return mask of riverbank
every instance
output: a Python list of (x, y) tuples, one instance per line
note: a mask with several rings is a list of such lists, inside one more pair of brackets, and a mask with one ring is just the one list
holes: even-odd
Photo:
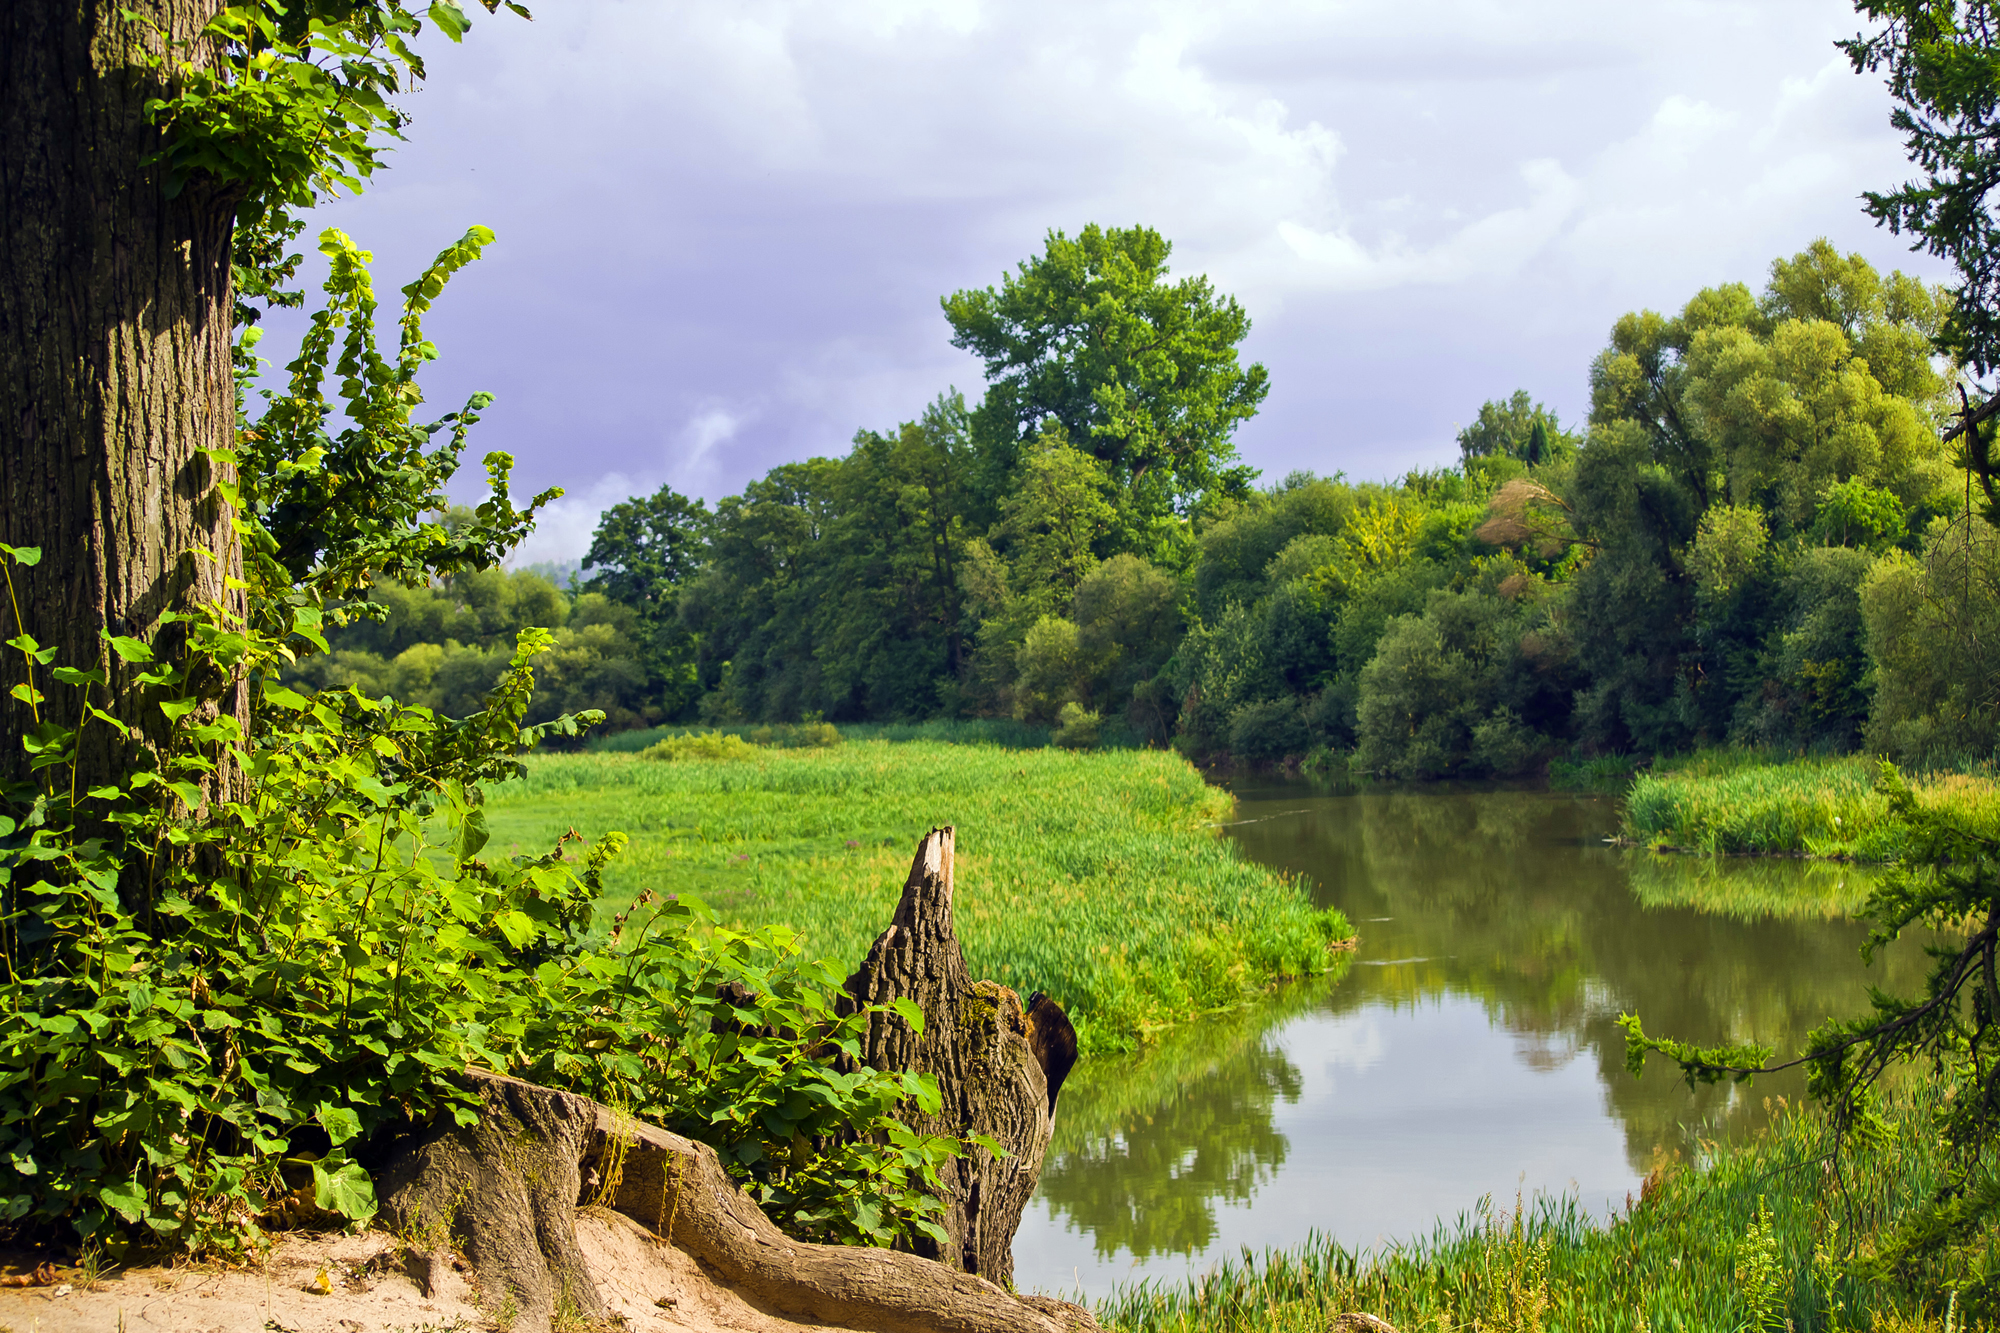
[(744, 759), (662, 761), (615, 753), (530, 756), (526, 778), (490, 789), (487, 812), (493, 851), (533, 848), (572, 827), (590, 841), (618, 829), (632, 840), (610, 867), (598, 919), (604, 924), (643, 890), (699, 896), (737, 929), (779, 924), (799, 932), (807, 953), (852, 966), (889, 921), (916, 842), (932, 825), (957, 827), (957, 920), (972, 970), (1023, 991), (1044, 990), (1066, 1006), (1086, 1052), (1129, 1050), (1153, 1032), (1260, 996), (1280, 980), (1346, 965), (1334, 945), (1354, 934), (1339, 910), (1316, 910), (1303, 883), (1250, 862), (1218, 834), (1235, 804), (1175, 754), (1157, 751), (1076, 752), (923, 741), (863, 740), (823, 749), (762, 748)]
[(1590, 1217), (1572, 1199), (1498, 1200), (1421, 1238), (1375, 1251), (1355, 1251), (1317, 1235), (1299, 1247), (1223, 1263), (1210, 1273), (1179, 1283), (1139, 1284), (1096, 1304), (1098, 1319), (1117, 1333), (1317, 1333), (1343, 1312), (1366, 1311), (1402, 1329), (1566, 1330), (1577, 1333), (1746, 1328), (1871, 1329), (1886, 1333), (1942, 1333), (1947, 1274), (1924, 1274), (1914, 1289), (1857, 1277), (1843, 1260), (1876, 1247), (1897, 1208), (1924, 1196), (1942, 1177), (1944, 1161), (1925, 1092), (1886, 1103), (1888, 1133), (1872, 1144), (1850, 1144), (1841, 1164), (1844, 1194), (1823, 1169), (1829, 1141), (1817, 1112), (1783, 1107), (1769, 1132), (1742, 1146), (1710, 1145), (1692, 1164), (1662, 1157), (1637, 1197), (1610, 1219)]
[[(1789, 855), (1880, 862), (1901, 856), (1909, 830), (1875, 787), (1880, 763), (1863, 757), (1772, 759), (1752, 752), (1717, 750), (1671, 761), (1635, 777), (1626, 797), (1623, 831), (1629, 840), (1650, 848), (1717, 854)], [(1918, 804), (1930, 808), (1948, 808), (1975, 827), (2000, 831), (2000, 784), (1989, 774), (1935, 773), (1908, 776)]]

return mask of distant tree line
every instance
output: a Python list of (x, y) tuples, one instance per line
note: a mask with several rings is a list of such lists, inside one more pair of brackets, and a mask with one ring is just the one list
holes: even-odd
[(615, 725), (1008, 716), (1258, 763), (1306, 757), (1405, 778), (1520, 774), (1564, 753), (1650, 753), (1727, 740), (1798, 749), (1869, 749), (1916, 761), (1990, 755), (2000, 740), (2000, 540), (1968, 514), (1966, 475), (1938, 440), (1959, 375), (1934, 349), (1952, 309), (1944, 291), (1819, 243), (1774, 265), (1762, 294), (1736, 283), (1698, 292), (1677, 315), (1626, 314), (1591, 367), (1591, 418), (1572, 430), (1524, 392), (1484, 405), (1459, 435), (1460, 463), (1381, 484), (1299, 473), (1260, 489), (1230, 441), (1268, 389), (1264, 368), (1237, 360), (1249, 318), (1203, 280), (1169, 278), (1169, 245), (1153, 231), (1088, 228), (1074, 240), (1059, 233), (998, 286), (944, 299), (955, 343), (984, 359), (988, 386), (977, 407), (950, 392), (892, 432), (860, 431), (846, 455), (784, 464), (711, 509), (666, 489), (607, 510), (574, 589), (529, 572), (461, 574), (430, 588), (378, 590), (383, 619), (353, 626), (304, 670), (445, 710), (466, 709), (499, 671), (516, 628), (553, 626), (536, 713), (602, 707)]

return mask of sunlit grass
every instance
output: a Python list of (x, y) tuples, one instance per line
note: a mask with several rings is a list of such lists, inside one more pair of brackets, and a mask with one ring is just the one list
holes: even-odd
[[(1640, 1199), (1613, 1219), (1591, 1217), (1570, 1197), (1488, 1208), (1441, 1225), (1429, 1236), (1374, 1252), (1355, 1251), (1317, 1234), (1298, 1248), (1243, 1257), (1190, 1280), (1129, 1286), (1096, 1305), (1099, 1322), (1122, 1333), (1318, 1333), (1344, 1312), (1369, 1312), (1407, 1333), (1437, 1330), (1563, 1330), (1567, 1333), (1765, 1329), (1943, 1330), (1942, 1274), (1914, 1274), (1913, 1289), (1862, 1280), (1838, 1260), (1882, 1233), (1894, 1210), (1922, 1197), (1940, 1180), (1945, 1161), (1921, 1089), (1914, 1099), (1888, 1105), (1889, 1136), (1874, 1146), (1853, 1146), (1841, 1164), (1842, 1189), (1826, 1166), (1828, 1140), (1817, 1114), (1794, 1110), (1781, 1113), (1769, 1134), (1750, 1144), (1715, 1147), (1691, 1168), (1662, 1160)], [(1992, 1260), (1960, 1255), (1960, 1264), (1981, 1267)]]
[(854, 966), (888, 923), (919, 838), (935, 824), (957, 826), (956, 921), (973, 971), (1027, 992), (1041, 988), (1065, 1006), (1088, 1050), (1126, 1049), (1154, 1031), (1260, 995), (1281, 978), (1319, 973), (1336, 962), (1328, 946), (1352, 934), (1340, 913), (1315, 911), (1305, 886), (1246, 860), (1218, 832), (1234, 801), (1171, 753), (1127, 750), (1093, 753), (861, 739), (829, 749), (771, 749), (745, 760), (654, 761), (620, 753), (533, 757), (525, 779), (491, 789), (488, 812), (494, 850), (531, 849), (572, 827), (588, 839), (619, 829), (633, 841), (611, 867), (600, 922), (645, 890), (703, 897), (732, 925), (785, 924), (802, 933), (808, 953)]
[[(1875, 786), (1879, 764), (1863, 758), (1803, 759), (1780, 762), (1722, 752), (1679, 763), (1673, 770), (1639, 775), (1627, 796), (1624, 828), (1628, 837), (1647, 845), (1711, 853), (1770, 853), (1890, 861), (1902, 853), (1905, 830)], [(1949, 773), (1911, 776), (1911, 785), (1921, 805), (1950, 807), (1976, 824), (2000, 830), (2000, 785), (1990, 776)]]

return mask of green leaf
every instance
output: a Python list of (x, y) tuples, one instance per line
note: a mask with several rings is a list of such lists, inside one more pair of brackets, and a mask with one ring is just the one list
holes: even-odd
[(455, 854), (456, 859), (463, 861), (472, 859), (489, 841), (490, 835), (484, 810), (476, 806), (466, 811), (460, 827)]
[(360, 1134), (361, 1126), (358, 1114), (349, 1108), (336, 1106), (329, 1103), (321, 1103), (315, 1116), (335, 1146), (344, 1143)]
[(309, 706), (310, 701), (303, 695), (267, 678), (262, 683), (263, 698), (269, 703), (295, 711), (302, 711)]
[(101, 635), (119, 657), (125, 662), (153, 662), (154, 656), (152, 648), (136, 638), (111, 634), (107, 631), (102, 631)]
[(354, 1221), (366, 1221), (374, 1216), (378, 1207), (371, 1181), (367, 1174), (356, 1162), (342, 1162), (336, 1170), (329, 1172), (325, 1161), (313, 1163), (315, 1203), (318, 1207)]
[(512, 947), (522, 948), (537, 935), (537, 927), (533, 920), (520, 910), (510, 910), (496, 914), (494, 923)]
[(138, 1223), (145, 1212), (146, 1201), (145, 1191), (135, 1180), (126, 1180), (98, 1188), (98, 1198), (102, 1203), (130, 1223)]
[(4, 553), (16, 563), (23, 566), (35, 566), (41, 561), (42, 551), (40, 547), (16, 547), (0, 542), (0, 553)]
[(920, 1006), (908, 997), (898, 996), (889, 1002), (890, 1006), (910, 1027), (915, 1034), (920, 1035), (924, 1032), (925, 1017)]
[(463, 10), (455, 0), (433, 0), (428, 12), (431, 19), (454, 42), (460, 41), (471, 24)]

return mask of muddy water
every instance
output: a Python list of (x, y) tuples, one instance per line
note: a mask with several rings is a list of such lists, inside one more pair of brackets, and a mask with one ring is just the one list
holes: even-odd
[(1812, 862), (1658, 857), (1605, 846), (1619, 816), (1615, 800), (1540, 792), (1480, 790), (1326, 794), (1301, 785), (1241, 787), (1232, 835), (1250, 857), (1309, 882), (1318, 901), (1342, 907), (1362, 936), (1344, 972), (1287, 990), (1265, 1005), (1190, 1027), (1139, 1058), (1085, 1061), (1064, 1089), (1051, 1155), (1014, 1247), (1020, 1288), (1103, 1294), (1120, 1281), (1194, 1273), (1242, 1247), (1293, 1246), (1314, 1228), (1356, 1245), (1417, 1236), (1489, 1199), (1510, 1209), (1517, 1193), (1572, 1192), (1599, 1213), (1623, 1204), (1659, 1152), (1685, 1150), (1694, 1137), (1747, 1133), (1767, 1119), (1766, 1099), (1799, 1094), (1796, 1078), (1760, 1078), (1752, 1087), (1690, 1090), (1665, 1067), (1635, 1079), (1625, 1072), (1619, 1012), (1639, 1012), (1650, 1030), (1698, 1040), (1755, 1040), (1789, 1052), (1825, 1017), (1856, 1012), (1866, 981), (1914, 992), (1925, 967), (1920, 949), (1900, 944), (1865, 971), (1857, 955), (1863, 931), (1844, 914), (1865, 895), (1871, 871)]

